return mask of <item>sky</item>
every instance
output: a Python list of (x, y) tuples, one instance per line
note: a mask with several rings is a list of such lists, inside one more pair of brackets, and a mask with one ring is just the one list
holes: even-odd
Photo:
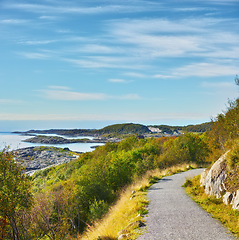
[(0, 9), (0, 131), (11, 130), (54, 128), (100, 128), (109, 124), (130, 122), (148, 125), (168, 124), (173, 125), (184, 125), (201, 123), (209, 121), (221, 112), (226, 110), (228, 99), (232, 100), (238, 98), (239, 88), (233, 81), (239, 72), (239, 0), (160, 0), (55, 0), (1, 0)]

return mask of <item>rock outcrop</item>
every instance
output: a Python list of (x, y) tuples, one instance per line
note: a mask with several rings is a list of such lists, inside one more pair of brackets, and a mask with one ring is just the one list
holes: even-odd
[(225, 185), (230, 168), (228, 166), (227, 160), (229, 152), (228, 150), (227, 152), (218, 159), (212, 166), (209, 170), (207, 169), (201, 174), (201, 178), (200, 180), (201, 186), (204, 186), (206, 194), (215, 196), (218, 198), (222, 197), (223, 201), (226, 205), (231, 204), (233, 209), (238, 210), (239, 210), (239, 188), (237, 191), (233, 192), (229, 192), (227, 186)]
[(13, 151), (16, 156), (17, 161), (21, 162), (25, 167), (26, 167), (25, 172), (31, 174), (38, 170), (46, 168), (52, 166), (64, 163), (66, 163), (74, 159), (78, 158), (78, 155), (74, 154), (67, 149), (48, 147), (27, 147), (29, 148), (24, 148)]
[(34, 143), (47, 144), (63, 144), (80, 143), (103, 143), (107, 142), (107, 140), (102, 138), (98, 138), (92, 139), (93, 140), (87, 138), (79, 139), (64, 138), (59, 136), (48, 136), (38, 135), (40, 136), (35, 136), (31, 138), (24, 140), (24, 142)]

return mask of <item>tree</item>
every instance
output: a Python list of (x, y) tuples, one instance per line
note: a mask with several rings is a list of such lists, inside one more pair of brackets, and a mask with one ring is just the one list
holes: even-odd
[(12, 239), (16, 240), (21, 239), (27, 239), (27, 231), (24, 227), (21, 221), (22, 218), (21, 215), (25, 210), (29, 209), (32, 203), (31, 183), (30, 176), (23, 174), (23, 168), (20, 164), (16, 162), (16, 159), (13, 154), (6, 149), (5, 149), (0, 152), (0, 230), (1, 234), (0, 239)]

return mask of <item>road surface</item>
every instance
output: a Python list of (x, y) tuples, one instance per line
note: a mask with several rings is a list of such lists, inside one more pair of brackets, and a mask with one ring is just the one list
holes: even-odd
[(148, 198), (150, 201), (148, 208), (148, 214), (145, 218), (146, 222), (146, 227), (143, 234), (137, 240), (229, 240), (236, 239), (227, 232), (220, 222), (212, 218), (208, 213), (203, 210), (188, 196), (186, 194), (182, 186), (186, 179), (198, 175), (202, 172), (202, 169), (197, 169), (173, 175), (162, 179), (151, 187), (148, 193)]

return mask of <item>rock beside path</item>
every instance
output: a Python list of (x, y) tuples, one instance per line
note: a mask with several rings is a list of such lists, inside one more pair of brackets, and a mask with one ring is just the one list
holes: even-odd
[(228, 165), (228, 160), (230, 150), (223, 155), (214, 163), (210, 169), (206, 169), (201, 175), (201, 186), (204, 186), (206, 194), (215, 196), (218, 198), (222, 197), (223, 198), (223, 202), (227, 205), (231, 204), (233, 209), (235, 210), (239, 210), (239, 189), (234, 189), (234, 191), (230, 191), (230, 186), (227, 182), (228, 176), (234, 171)]
[(17, 161), (20, 161), (26, 167), (26, 171), (24, 172), (31, 174), (38, 170), (46, 168), (52, 166), (64, 163), (66, 163), (79, 157), (77, 156), (79, 155), (72, 153), (69, 149), (65, 149), (50, 147), (27, 147), (29, 148), (24, 148), (13, 151), (16, 156)]

